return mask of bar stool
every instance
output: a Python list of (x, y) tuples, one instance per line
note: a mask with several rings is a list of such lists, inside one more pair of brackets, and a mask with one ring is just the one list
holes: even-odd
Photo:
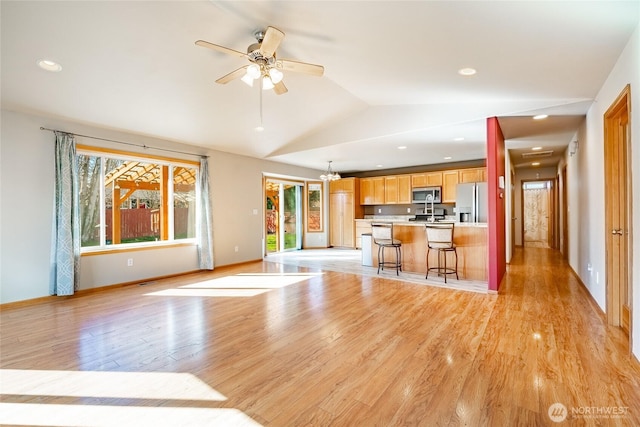
[[(454, 223), (443, 223), (439, 224), (426, 224), (426, 233), (428, 249), (427, 252), (427, 267), (426, 278), (428, 278), (429, 271), (437, 272), (438, 276), (443, 275), (445, 283), (447, 283), (447, 275), (451, 274), (455, 274), (458, 280), (457, 266), (458, 262), (457, 252), (455, 244), (453, 243), (454, 227)], [(438, 263), (437, 267), (429, 267), (429, 253), (432, 249), (437, 251), (438, 257)], [(455, 268), (447, 267), (447, 252), (453, 252), (455, 256)]]
[[(399, 240), (393, 238), (393, 223), (372, 223), (372, 235), (374, 242), (378, 247), (378, 275), (381, 268), (388, 267), (395, 268), (398, 276), (402, 268), (401, 248), (402, 242)], [(395, 252), (395, 261), (385, 261), (384, 256), (385, 248), (394, 248)]]

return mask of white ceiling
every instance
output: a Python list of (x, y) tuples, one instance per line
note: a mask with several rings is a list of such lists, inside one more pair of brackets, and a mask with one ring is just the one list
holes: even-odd
[[(337, 171), (364, 171), (485, 158), (485, 118), (498, 116), (510, 149), (527, 150), (536, 145), (562, 153), (638, 23), (640, 1), (627, 1), (369, 1), (150, 1), (130, 2), (1, 1), (1, 95), (3, 108), (64, 118), (99, 126), (324, 170), (329, 159)], [(290, 92), (280, 96), (265, 91), (263, 99), (265, 132), (254, 131), (260, 120), (259, 88), (250, 88), (238, 80), (222, 86), (213, 81), (248, 62), (243, 59), (195, 46), (194, 41), (201, 39), (241, 51), (256, 41), (253, 34), (271, 25), (286, 33), (277, 56), (326, 66), (323, 78), (285, 72), (284, 81)], [(45, 72), (35, 65), (42, 58), (59, 62), (64, 69), (58, 73)], [(456, 72), (463, 67), (477, 68), (477, 75), (465, 78)], [(552, 115), (547, 120), (533, 123), (531, 115), (545, 112)], [(514, 162), (522, 156), (514, 151)]]

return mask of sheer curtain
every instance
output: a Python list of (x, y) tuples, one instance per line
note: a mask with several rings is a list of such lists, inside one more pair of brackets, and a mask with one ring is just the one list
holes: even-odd
[(198, 246), (199, 268), (202, 269), (214, 270), (214, 263), (212, 247), (212, 227), (209, 182), (208, 159), (203, 156), (200, 161), (199, 197), (200, 213), (200, 220), (198, 224), (198, 240), (199, 238)]
[(54, 207), (51, 252), (50, 279), (50, 295), (72, 295), (77, 290), (79, 277), (80, 243), (78, 176), (75, 141), (73, 135), (56, 131), (55, 154), (55, 176)]

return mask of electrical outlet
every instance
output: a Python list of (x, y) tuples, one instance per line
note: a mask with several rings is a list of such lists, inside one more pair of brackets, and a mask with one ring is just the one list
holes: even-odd
[(128, 258), (127, 261), (127, 266), (129, 267), (133, 266), (133, 258)]
[(258, 209), (253, 209), (253, 215), (258, 215)]
[(407, 208), (407, 213), (411, 213), (411, 208)]
[(237, 246), (235, 246), (234, 249), (235, 252), (239, 252), (239, 247)]
[(381, 212), (382, 214), (382, 211), (380, 207), (378, 210), (379, 215)]

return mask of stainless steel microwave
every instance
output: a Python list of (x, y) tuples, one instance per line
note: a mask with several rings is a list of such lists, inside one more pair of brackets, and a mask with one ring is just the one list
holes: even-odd
[(421, 188), (412, 188), (412, 203), (422, 203), (431, 202), (431, 200), (427, 200), (427, 196), (431, 195), (433, 199), (433, 203), (441, 203), (441, 187), (425, 187)]

